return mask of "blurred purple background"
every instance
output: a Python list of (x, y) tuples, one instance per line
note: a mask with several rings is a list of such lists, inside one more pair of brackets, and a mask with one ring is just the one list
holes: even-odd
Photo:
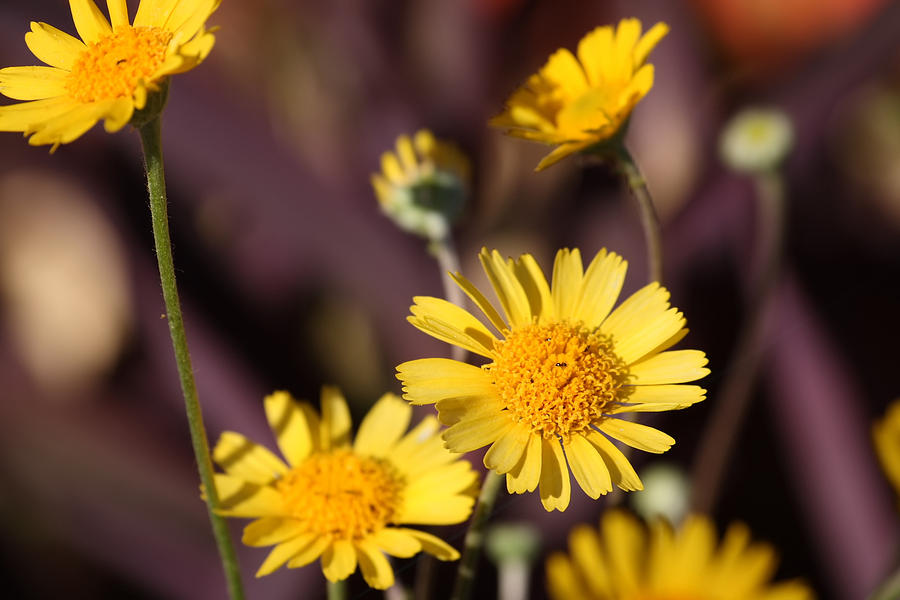
[[(413, 294), (441, 295), (439, 274), (422, 241), (399, 231), (378, 210), (368, 179), (397, 136), (424, 127), (455, 141), (473, 157), (475, 196), (456, 232), (465, 274), (484, 284), (474, 256), (483, 244), (509, 255), (530, 251), (547, 268), (557, 247), (578, 246), (588, 256), (605, 246), (630, 260), (626, 293), (644, 284), (643, 240), (634, 206), (608, 169), (571, 160), (538, 175), (531, 171), (546, 148), (505, 137), (486, 126), (510, 92), (560, 46), (572, 48), (588, 29), (629, 16), (669, 23), (672, 31), (653, 53), (657, 84), (632, 117), (629, 142), (649, 181), (663, 217), (667, 284), (692, 329), (687, 346), (707, 351), (712, 372), (707, 403), (653, 420), (679, 441), (664, 458), (688, 469), (744, 315), (755, 241), (753, 186), (722, 168), (716, 156), (717, 131), (735, 109), (759, 103), (783, 107), (796, 121), (797, 145), (786, 167), (789, 213), (786, 265), (769, 325), (763, 370), (715, 518), (721, 527), (738, 518), (781, 550), (780, 577), (806, 577), (824, 599), (863, 598), (893, 566), (898, 528), (897, 503), (879, 471), (869, 443), (869, 425), (900, 392), (896, 371), (900, 313), (900, 4), (879, 0), (705, 0), (609, 2), (510, 0), (225, 1), (210, 23), (221, 27), (215, 50), (203, 67), (174, 79), (163, 124), (175, 257), (198, 384), (211, 440), (229, 428), (272, 446), (260, 402), (274, 388), (315, 400), (323, 382), (343, 387), (358, 419), (384, 390), (400, 391), (392, 367), (405, 359), (446, 355), (448, 348), (404, 322)], [(54, 154), (27, 146), (17, 134), (0, 134), (0, 528), (0, 577), (11, 598), (225, 598), (224, 584), (198, 488), (154, 260), (138, 139), (130, 130), (110, 136), (98, 128)], [(31, 19), (75, 33), (66, 2), (12, 0), (0, 7), (1, 65), (36, 64), (22, 41)], [(535, 495), (499, 498), (497, 519), (531, 521), (542, 530), (546, 551), (563, 548), (571, 524), (596, 520), (604, 505), (575, 492), (568, 512), (546, 514)], [(252, 576), (267, 550), (239, 548), (249, 597), (274, 600), (314, 596), (323, 588), (319, 568), (283, 571), (257, 581)], [(484, 597), (493, 597), (495, 571), (486, 560), (478, 583)], [(401, 580), (412, 581), (415, 560), (396, 563)], [(543, 567), (534, 569), (534, 598), (543, 597)], [(352, 597), (374, 597), (356, 575)], [(438, 531), (459, 545), (462, 527)], [(438, 577), (452, 577), (452, 566), (439, 565)], [(649, 455), (634, 455), (639, 472)]]

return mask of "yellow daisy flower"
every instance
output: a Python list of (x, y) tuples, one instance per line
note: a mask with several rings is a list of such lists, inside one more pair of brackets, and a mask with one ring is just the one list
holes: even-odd
[(396, 153), (388, 151), (382, 154), (381, 161), (382, 172), (371, 175), (371, 180), (382, 211), (403, 229), (430, 239), (439, 239), (446, 235), (450, 226), (460, 215), (468, 192), (470, 167), (466, 156), (453, 144), (436, 139), (430, 131), (422, 129), (412, 138), (403, 134), (396, 140)]
[(705, 353), (695, 350), (667, 350), (686, 335), (684, 316), (668, 304), (669, 293), (656, 282), (645, 286), (613, 310), (624, 281), (627, 264), (620, 256), (601, 250), (584, 271), (580, 251), (564, 249), (557, 253), (550, 286), (533, 257), (526, 253), (514, 261), (483, 249), (479, 258), (505, 313), (505, 319), (468, 280), (456, 273), (454, 279), (500, 335), (495, 335), (484, 323), (465, 310), (439, 298), (416, 297), (408, 321), (427, 334), (487, 358), (489, 362), (480, 367), (442, 358), (417, 359), (397, 366), (405, 398), (414, 404), (436, 404), (441, 422), (451, 427), (442, 434), (449, 450), (465, 453), (491, 444), (483, 459), (486, 467), (506, 476), (508, 491), (521, 493), (539, 488), (545, 510), (564, 510), (570, 502), (570, 467), (584, 492), (594, 499), (612, 490), (612, 483), (625, 490), (642, 490), (640, 478), (608, 437), (648, 452), (664, 453), (675, 441), (661, 431), (620, 418), (623, 413), (660, 411), (687, 407), (704, 399), (706, 391), (697, 385), (681, 385), (708, 375)]
[(539, 171), (570, 155), (615, 137), (623, 128), (634, 107), (652, 88), (654, 80), (654, 66), (645, 63), (650, 52), (668, 32), (668, 26), (659, 22), (641, 37), (642, 25), (638, 19), (622, 19), (615, 30), (610, 26), (597, 27), (578, 43), (577, 58), (567, 49), (559, 49), (550, 57), (545, 66), (511, 96), (503, 113), (491, 121), (491, 125), (506, 128), (509, 135), (558, 146), (536, 166)]
[(550, 597), (555, 600), (575, 598), (586, 600), (668, 600), (674, 598), (704, 600), (812, 600), (815, 594), (799, 580), (771, 584), (777, 564), (776, 552), (769, 544), (751, 543), (749, 529), (741, 523), (731, 524), (718, 548), (715, 527), (709, 517), (689, 516), (676, 533), (662, 520), (655, 521), (647, 532), (638, 521), (623, 511), (611, 511), (604, 514), (599, 532), (586, 524), (576, 527), (569, 535), (570, 556), (557, 552), (547, 560), (547, 575)]
[(873, 425), (872, 432), (875, 449), (881, 463), (884, 472), (895, 491), (900, 495), (900, 400), (893, 402), (888, 408), (884, 417)]
[(116, 132), (130, 121), (134, 112), (145, 107), (149, 92), (155, 92), (168, 76), (192, 69), (208, 55), (214, 45), (214, 36), (205, 29), (205, 22), (222, 0), (141, 0), (134, 21), (130, 25), (126, 0), (107, 0), (110, 22), (92, 0), (70, 0), (70, 8), (80, 40), (45, 23), (32, 22), (30, 32), (25, 35), (26, 44), (34, 55), (48, 65), (0, 68), (0, 93), (21, 103), (0, 107), (0, 131), (18, 131), (30, 136), (30, 145), (52, 144), (54, 148), (80, 137), (102, 118), (107, 132)]
[(215, 476), (224, 515), (257, 519), (245, 527), (242, 541), (249, 546), (275, 546), (257, 572), (257, 577), (267, 575), (286, 564), (291, 568), (304, 566), (321, 557), (323, 573), (331, 581), (346, 579), (359, 566), (368, 585), (384, 590), (394, 583), (394, 574), (385, 554), (407, 558), (423, 550), (442, 560), (457, 560), (457, 550), (433, 535), (397, 524), (445, 525), (466, 521), (473, 507), (477, 477), (470, 464), (445, 450), (437, 434), (439, 426), (433, 417), (426, 418), (404, 436), (411, 417), (411, 407), (394, 394), (385, 394), (370, 410), (351, 445), (351, 422), (347, 404), (337, 388), (324, 387), (321, 396), (322, 418), (308, 403), (295, 401), (285, 392), (275, 392), (264, 400), (265, 413), (287, 464), (270, 451), (235, 432), (223, 432), (213, 452), (213, 458), (226, 472)]

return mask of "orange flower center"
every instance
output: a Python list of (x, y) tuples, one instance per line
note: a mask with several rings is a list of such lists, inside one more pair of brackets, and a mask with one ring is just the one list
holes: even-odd
[(504, 341), (495, 342), (496, 359), (486, 366), (499, 395), (515, 421), (525, 424), (548, 439), (561, 437), (567, 442), (571, 435), (584, 431), (603, 416), (603, 408), (618, 399), (621, 385), (625, 378), (626, 369), (621, 360), (613, 353), (610, 341), (598, 333), (589, 331), (579, 325), (563, 321), (547, 325), (534, 324), (511, 331)]
[(375, 458), (358, 456), (349, 450), (343, 449), (327, 453), (315, 453), (275, 483), (276, 488), (282, 495), (288, 515), (304, 523), (307, 530), (322, 536), (331, 535), (336, 539), (360, 540), (391, 522), (400, 505), (404, 480), (388, 462)]
[(165, 60), (168, 46), (173, 36), (171, 32), (155, 27), (136, 27), (124, 26), (116, 29), (114, 33), (88, 45), (74, 63), (66, 84), (67, 93), (78, 102), (88, 103), (132, 96), (142, 80), (150, 80)]

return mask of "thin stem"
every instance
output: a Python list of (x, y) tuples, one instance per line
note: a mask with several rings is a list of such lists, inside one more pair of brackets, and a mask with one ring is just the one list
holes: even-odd
[[(444, 238), (432, 240), (429, 245), (429, 250), (437, 260), (441, 275), (445, 299), (458, 306), (464, 307), (465, 300), (464, 291), (450, 278), (450, 273), (460, 272), (460, 263), (451, 234), (449, 232)], [(451, 357), (455, 360), (464, 361), (467, 355), (467, 350), (454, 345), (451, 351)]]
[(875, 590), (869, 598), (869, 600), (896, 600), (900, 599), (900, 569), (899, 569), (893, 573)]
[(155, 246), (168, 322), (183, 395), (192, 444), (202, 485), (205, 491), (209, 516), (226, 577), (229, 596), (232, 600), (242, 600), (244, 596), (238, 563), (226, 521), (214, 511), (220, 506), (214, 479), (214, 472), (193, 373), (177, 289), (168, 224), (164, 169), (162, 152), (160, 118), (156, 118), (139, 128), (144, 153)]
[(485, 538), (485, 528), (490, 515), (493, 509), (500, 486), (506, 477), (489, 470), (485, 476), (480, 494), (475, 508), (473, 517), (465, 538), (463, 551), (459, 566), (451, 600), (468, 600), (471, 595), (477, 569)]
[(636, 200), (640, 210), (642, 227), (644, 232), (648, 265), (648, 281), (653, 282), (662, 282), (663, 262), (659, 219), (645, 179), (627, 148), (622, 144), (615, 155), (619, 170)]
[(347, 590), (346, 579), (335, 582), (327, 581), (327, 600), (345, 600), (347, 596)]
[(726, 468), (738, 439), (762, 356), (765, 333), (765, 316), (772, 297), (780, 268), (783, 242), (785, 212), (783, 184), (777, 173), (769, 172), (757, 176), (755, 180), (758, 198), (759, 230), (758, 253), (758, 269), (749, 299), (748, 314), (735, 347), (733, 362), (728, 370), (699, 446), (692, 474), (692, 506), (695, 511), (709, 513), (719, 498)]

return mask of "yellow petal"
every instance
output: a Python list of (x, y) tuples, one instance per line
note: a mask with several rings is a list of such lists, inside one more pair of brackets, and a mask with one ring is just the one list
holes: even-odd
[(539, 485), (542, 462), (542, 437), (538, 434), (532, 433), (528, 440), (525, 451), (519, 462), (507, 475), (507, 488), (509, 493), (517, 493), (532, 492)]
[(581, 320), (586, 328), (591, 329), (598, 327), (607, 317), (618, 298), (623, 286), (628, 263), (615, 253), (611, 253), (601, 250), (592, 261), (585, 272), (577, 302), (573, 310), (574, 318)]
[(390, 564), (385, 556), (380, 549), (369, 540), (362, 540), (355, 543), (355, 546), (360, 569), (367, 584), (373, 589), (384, 590), (392, 586), (395, 580), (393, 571)]
[(301, 463), (311, 452), (320, 447), (320, 429), (319, 420), (312, 407), (305, 403), (297, 403), (287, 392), (279, 391), (265, 397), (264, 406), (268, 422), (275, 435), (279, 448), (289, 464), (295, 466)]
[(371, 539), (380, 549), (389, 554), (401, 558), (409, 558), (421, 551), (422, 547), (418, 540), (403, 529), (391, 527), (387, 527), (377, 531), (371, 535)]
[[(222, 0), (195, 0), (191, 3), (181, 0), (165, 23), (165, 29), (183, 37), (183, 39), (190, 39), (199, 31), (210, 16), (219, 6)], [(193, 9), (189, 8), (193, 4)]]
[(0, 93), (10, 98), (18, 100), (36, 100), (61, 96), (66, 94), (65, 86), (68, 73), (64, 70), (52, 67), (33, 66), (31, 67), (9, 67), (0, 69)]
[(115, 102), (114, 100), (88, 104), (75, 104), (67, 111), (57, 115), (44, 122), (34, 124), (27, 132), (35, 132), (29, 139), (29, 145), (38, 145), (51, 144), (55, 146), (73, 141), (89, 130), (105, 115)]
[(686, 322), (681, 312), (673, 307), (655, 315), (646, 314), (647, 318), (640, 323), (634, 323), (626, 336), (614, 338), (615, 353), (623, 361), (629, 365), (645, 357), (649, 357), (654, 348), (683, 329)]
[(69, 98), (51, 98), (49, 99), (18, 103), (6, 106), (0, 106), (0, 131), (33, 131), (35, 123), (41, 123), (54, 118), (71, 110), (75, 105)]
[(381, 165), (383, 173), (392, 184), (402, 184), (406, 182), (408, 175), (403, 170), (396, 156), (391, 152), (384, 152), (381, 157)]
[(411, 497), (420, 497), (428, 496), (440, 502), (444, 497), (465, 493), (477, 480), (477, 474), (466, 460), (457, 460), (451, 463), (437, 467), (408, 482), (404, 493)]
[(656, 24), (647, 31), (636, 44), (633, 51), (633, 62), (636, 69), (645, 62), (649, 54), (668, 32), (670, 28), (664, 23), (661, 22)]
[(613, 30), (610, 26), (602, 26), (596, 28), (582, 38), (578, 45), (577, 51), (578, 57), (584, 68), (589, 84), (593, 87), (599, 87), (614, 75), (613, 62), (614, 53)]
[(433, 556), (439, 560), (446, 561), (458, 560), (459, 554), (453, 547), (437, 537), (428, 533), (419, 530), (398, 528), (398, 530), (406, 533), (416, 539), (421, 545), (423, 551)]
[(559, 87), (570, 100), (576, 98), (587, 90), (587, 82), (582, 67), (568, 49), (562, 48), (551, 55), (546, 64), (540, 71), (541, 76)]
[(126, 0), (107, 0), (107, 6), (111, 24), (114, 30), (122, 26), (129, 26), (129, 20), (127, 4)]
[(48, 24), (31, 22), (31, 31), (25, 34), (25, 42), (31, 52), (40, 60), (48, 65), (70, 71), (75, 61), (86, 47), (80, 40)]
[(345, 579), (355, 571), (357, 564), (356, 553), (352, 543), (347, 540), (335, 540), (325, 551), (322, 557), (322, 566), (325, 577), (330, 581), (335, 582)]
[(441, 358), (411, 360), (396, 366), (397, 377), (403, 384), (404, 398), (415, 405), (430, 404), (446, 398), (462, 396), (485, 395), (493, 394), (494, 390), (489, 377), (481, 368), (458, 361)]
[(287, 564), (288, 568), (299, 568), (311, 563), (320, 557), (333, 541), (329, 536), (322, 537), (320, 536), (313, 539), (308, 545), (303, 548), (290, 559)]
[(317, 538), (316, 534), (309, 533), (294, 538), (277, 545), (268, 555), (256, 573), (256, 577), (261, 577), (272, 573), (301, 552), (315, 543)]
[(502, 414), (498, 415), (491, 415), (475, 419), (461, 421), (448, 428), (442, 435), (448, 449), (457, 453), (463, 453), (478, 449), (495, 441), (513, 427), (513, 423), (508, 416)]
[(457, 284), (483, 313), (492, 325), (496, 328), (498, 333), (507, 329), (506, 324), (500, 315), (494, 307), (476, 287), (467, 279), (458, 273), (451, 273), (450, 275)]
[(562, 448), (558, 441), (552, 441), (542, 440), (542, 466), (539, 487), (539, 492), (543, 506), (548, 512), (554, 510), (564, 511), (568, 506), (570, 501), (571, 489), (570, 475)]
[(134, 104), (130, 98), (118, 98), (112, 104), (105, 117), (104, 128), (107, 133), (114, 133), (122, 128), (129, 123), (134, 111)]
[(526, 293), (530, 307), (530, 313), (548, 321), (556, 316), (555, 306), (549, 285), (542, 271), (532, 255), (523, 253), (514, 265), (514, 273)]
[(610, 474), (599, 452), (582, 435), (573, 435), (568, 444), (564, 444), (565, 452), (570, 468), (577, 482), (587, 495), (593, 499), (596, 499), (612, 490)]
[(163, 27), (177, 4), (184, 0), (141, 0), (133, 23), (133, 27)]
[(496, 391), (490, 390), (491, 395), (480, 395), (462, 396), (440, 400), (435, 405), (438, 411), (440, 422), (447, 426), (451, 426), (461, 421), (478, 419), (494, 415), (498, 416), (504, 407), (500, 399), (493, 395)]
[(580, 251), (576, 248), (571, 250), (565, 248), (558, 251), (554, 263), (551, 288), (556, 308), (556, 315), (562, 319), (574, 317), (574, 310), (582, 284), (583, 269)]
[(585, 436), (588, 440), (599, 452), (610, 473), (612, 482), (620, 488), (626, 491), (636, 491), (643, 490), (643, 484), (625, 455), (603, 435), (595, 431), (591, 431)]
[(633, 60), (634, 50), (641, 33), (641, 24), (637, 19), (632, 18), (621, 20), (618, 25), (615, 37), (615, 63), (617, 70), (617, 75), (616, 80), (619, 82), (624, 82), (631, 78), (634, 66)]
[(493, 349), (496, 338), (481, 322), (465, 310), (443, 299), (428, 297), (418, 296), (413, 299), (415, 304), (409, 308), (414, 315), (406, 319), (412, 324), (426, 333), (449, 343), (457, 345), (483, 356), (490, 357)]
[(273, 488), (252, 483), (240, 478), (227, 475), (215, 474), (215, 483), (219, 498), (221, 508), (217, 512), (226, 516), (250, 517), (278, 516), (282, 514), (283, 509), (281, 496)]
[(385, 455), (407, 430), (412, 414), (412, 406), (394, 394), (388, 393), (382, 396), (365, 417), (361, 424), (354, 443), (354, 451), (359, 454), (380, 457)]
[(437, 419), (433, 416), (429, 415), (411, 430), (396, 444), (389, 451), (385, 457), (408, 477), (412, 478), (435, 467), (453, 461), (454, 456), (443, 448), (443, 442), (437, 434), (440, 428)]
[(571, 556), (578, 569), (591, 591), (592, 597), (608, 597), (613, 595), (613, 583), (610, 576), (599, 536), (595, 528), (587, 525), (577, 525), (569, 535), (569, 544)]
[(676, 442), (672, 437), (659, 430), (643, 425), (620, 419), (608, 418), (596, 424), (597, 428), (604, 433), (632, 447), (652, 453), (664, 453)]
[(619, 406), (605, 410), (606, 414), (617, 414), (631, 412), (656, 412), (686, 408), (705, 399), (705, 390), (700, 386), (676, 384), (678, 385), (638, 385), (626, 389), (631, 392), (622, 398), (622, 402)]
[(86, 43), (93, 43), (97, 41), (101, 38), (111, 34), (112, 30), (108, 21), (93, 0), (69, 0), (70, 7), (74, 23), (80, 37)]
[(484, 463), (486, 467), (499, 473), (504, 474), (512, 470), (520, 461), (527, 447), (531, 433), (529, 429), (519, 424), (515, 425), (498, 438), (491, 446), (484, 457)]
[(482, 248), (479, 258), (484, 271), (489, 279), (512, 327), (521, 327), (531, 323), (531, 314), (527, 296), (521, 284), (515, 276), (509, 264), (506, 263), (498, 251), (488, 252), (487, 248)]
[(222, 433), (213, 451), (212, 458), (217, 463), (230, 475), (261, 485), (269, 484), (287, 472), (287, 466), (269, 450), (249, 440), (244, 435), (227, 431)]
[(288, 540), (307, 532), (304, 525), (293, 519), (281, 517), (265, 517), (252, 522), (243, 529), (242, 543), (251, 547), (271, 546)]
[(577, 153), (600, 140), (601, 136), (594, 138), (576, 142), (570, 142), (564, 143), (556, 148), (541, 160), (535, 169), (537, 173), (553, 165), (572, 154)]
[(709, 374), (709, 369), (705, 368), (708, 361), (704, 353), (696, 350), (678, 350), (656, 354), (629, 366), (629, 383), (637, 385), (679, 384), (696, 380), (704, 377)]
[(470, 496), (464, 496), (460, 495), (440, 498), (439, 502), (435, 502), (435, 495), (423, 495), (414, 497), (404, 496), (403, 503), (396, 516), (398, 522), (427, 525), (449, 525), (459, 523), (469, 518), (475, 500)]
[(548, 558), (546, 566), (548, 591), (552, 600), (562, 600), (590, 598), (589, 592), (581, 587), (580, 578), (569, 558), (561, 552), (555, 552)]
[(414, 171), (418, 166), (416, 157), (412, 142), (408, 135), (402, 135), (398, 137), (396, 144), (397, 153), (403, 168), (407, 172)]
[(629, 594), (638, 588), (644, 544), (644, 533), (639, 523), (626, 512), (619, 510), (604, 512), (601, 527), (611, 572), (620, 594)]
[(349, 445), (351, 429), (351, 416), (345, 399), (339, 389), (333, 386), (323, 386), (321, 393), (322, 418), (321, 423), (321, 438), (323, 449), (330, 449), (341, 448)]

